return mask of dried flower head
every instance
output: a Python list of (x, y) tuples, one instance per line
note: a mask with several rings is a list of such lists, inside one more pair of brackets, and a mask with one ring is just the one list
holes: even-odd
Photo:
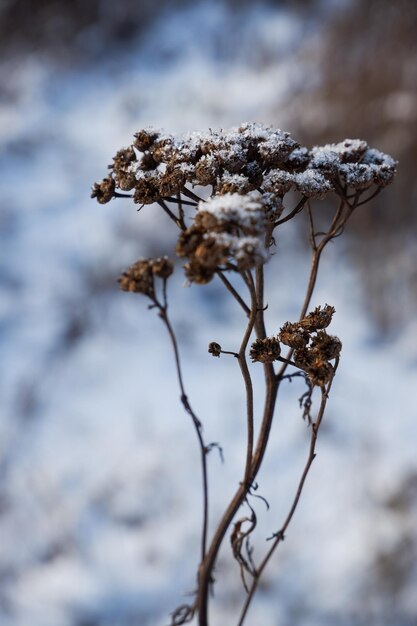
[(108, 176), (99, 183), (94, 183), (91, 194), (91, 198), (96, 198), (100, 204), (104, 204), (110, 201), (114, 197), (115, 187), (115, 183), (114, 179), (110, 176)]
[(139, 260), (127, 269), (121, 276), (118, 281), (121, 289), (124, 291), (139, 293), (152, 297), (154, 294), (154, 281), (152, 265), (152, 260)]
[(286, 322), (282, 328), (280, 329), (279, 338), (282, 343), (296, 350), (300, 350), (306, 347), (309, 341), (310, 337), (308, 332), (301, 327), (298, 323), (294, 323)]
[(165, 280), (169, 278), (173, 272), (174, 269), (173, 264), (167, 257), (160, 257), (153, 260), (152, 263), (152, 271), (154, 275)]
[(143, 259), (139, 260), (127, 269), (121, 276), (118, 281), (121, 289), (125, 291), (140, 293), (152, 298), (155, 296), (154, 276), (167, 280), (173, 271), (173, 263), (166, 257), (160, 257), (155, 259)]
[(160, 133), (156, 130), (150, 127), (141, 130), (137, 132), (134, 136), (135, 137), (134, 144), (137, 149), (142, 152), (148, 151), (158, 138)]
[(342, 348), (342, 344), (339, 338), (335, 336), (326, 334), (326, 331), (320, 331), (311, 339), (311, 349), (323, 356), (326, 360), (331, 360), (339, 357)]
[(334, 370), (332, 365), (318, 355), (312, 356), (310, 364), (307, 370), (307, 374), (311, 383), (315, 386), (323, 387), (329, 383), (334, 373)]
[(315, 308), (313, 312), (310, 313), (299, 322), (301, 327), (308, 332), (316, 331), (322, 329), (326, 328), (331, 322), (335, 309), (333, 306), (326, 304), (323, 309), (319, 306)]
[(250, 357), (253, 362), (258, 362), (267, 363), (272, 362), (278, 359), (281, 353), (280, 343), (277, 337), (268, 337), (263, 339), (257, 339), (252, 345), (250, 351)]
[(215, 342), (210, 342), (208, 348), (208, 352), (213, 355), (212, 356), (216, 357), (220, 357), (220, 355), (222, 350), (221, 345)]
[(319, 352), (308, 347), (294, 351), (294, 363), (307, 374), (310, 381), (313, 385), (322, 387), (329, 382), (333, 374), (334, 370), (332, 366), (324, 356)]

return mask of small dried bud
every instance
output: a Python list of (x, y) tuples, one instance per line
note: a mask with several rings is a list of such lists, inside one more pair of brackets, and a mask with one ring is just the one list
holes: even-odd
[(156, 176), (154, 176), (149, 172), (145, 172), (144, 175), (139, 178), (137, 173), (135, 184), (134, 198), (134, 202), (138, 204), (151, 204), (158, 201), (161, 197), (159, 186), (160, 179)]
[(220, 357), (221, 352), (222, 348), (221, 348), (220, 344), (219, 344), (215, 342), (210, 342), (208, 348), (208, 352), (213, 355), (212, 356), (216, 357)]
[(221, 195), (233, 193), (244, 194), (248, 193), (254, 189), (253, 185), (249, 181), (249, 180), (245, 175), (241, 174), (230, 174), (229, 172), (225, 172), (222, 177), (217, 191), (218, 194)]
[(183, 257), (189, 257), (193, 255), (198, 247), (204, 239), (204, 235), (205, 231), (201, 228), (193, 224), (190, 228), (180, 233), (176, 248), (176, 252), (178, 256)]
[(153, 275), (152, 260), (139, 260), (125, 271), (121, 276), (118, 281), (121, 289), (125, 291), (140, 293), (152, 297), (154, 294), (154, 284)]
[(268, 337), (263, 339), (257, 339), (252, 345), (250, 351), (250, 357), (253, 362), (257, 362), (268, 363), (277, 360), (281, 353), (280, 343), (276, 337)]
[(187, 277), (191, 283), (192, 282), (202, 285), (210, 282), (215, 274), (216, 268), (211, 268), (206, 267), (195, 261), (191, 261), (184, 266), (186, 279)]
[(330, 381), (334, 371), (332, 366), (328, 361), (321, 353), (314, 349), (305, 348), (300, 350), (296, 350), (294, 354), (294, 361), (297, 366), (306, 372), (310, 380), (313, 385), (322, 387)]
[(324, 359), (331, 360), (337, 358), (340, 354), (342, 348), (342, 344), (338, 337), (329, 335), (324, 331), (320, 331), (312, 340), (311, 345), (311, 349), (322, 355)]
[(183, 187), (185, 185), (186, 179), (184, 171), (174, 166), (168, 165), (167, 169), (161, 178), (159, 188), (161, 196), (169, 196), (177, 194)]
[(137, 165), (137, 161), (136, 154), (132, 147), (129, 147), (119, 150), (113, 160), (113, 164), (111, 167), (117, 187), (124, 191), (129, 191), (135, 187), (135, 175), (131, 165)]
[(113, 160), (113, 167), (115, 170), (119, 168), (123, 168), (127, 166), (131, 163), (137, 160), (135, 150), (130, 146), (126, 148), (123, 148), (117, 152)]
[(103, 179), (101, 183), (95, 183), (92, 188), (91, 198), (96, 198), (100, 204), (104, 204), (110, 201), (114, 196), (115, 186), (115, 182), (111, 176)]
[(139, 151), (144, 152), (150, 148), (159, 136), (158, 132), (151, 128), (141, 130), (135, 134), (135, 138), (134, 145)]
[(308, 314), (304, 319), (299, 322), (300, 326), (308, 332), (311, 332), (326, 328), (331, 322), (335, 309), (334, 307), (326, 304), (322, 310), (320, 306), (316, 307), (314, 311)]
[(205, 155), (200, 158), (195, 167), (195, 177), (197, 182), (201, 185), (212, 185), (216, 183), (218, 176), (220, 172), (220, 168), (217, 160), (215, 156), (211, 155)]
[(309, 340), (309, 335), (304, 329), (300, 327), (298, 323), (293, 323), (287, 322), (280, 330), (279, 337), (280, 341), (284, 344), (292, 348), (297, 350), (301, 350), (306, 347)]
[(309, 154), (308, 149), (304, 147), (300, 147), (293, 150), (289, 155), (286, 161), (286, 165), (292, 170), (295, 170), (303, 168), (308, 164), (309, 160)]
[(305, 347), (298, 349), (296, 349), (294, 353), (293, 358), (295, 365), (301, 369), (306, 370), (308, 369), (311, 361), (311, 355), (309, 350)]
[(265, 192), (262, 196), (262, 202), (267, 220), (272, 223), (279, 219), (283, 212), (284, 208), (283, 202), (281, 196), (275, 193), (269, 192)]
[(158, 277), (166, 280), (172, 274), (174, 269), (173, 264), (167, 257), (162, 257), (155, 259), (152, 263), (152, 270), (154, 275)]
[(307, 371), (308, 376), (312, 384), (316, 386), (322, 387), (331, 381), (334, 371), (332, 365), (318, 355), (312, 358), (311, 363)]

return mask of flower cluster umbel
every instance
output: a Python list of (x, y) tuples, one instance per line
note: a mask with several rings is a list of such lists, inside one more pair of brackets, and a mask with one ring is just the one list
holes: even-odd
[(328, 383), (334, 374), (334, 370), (330, 361), (338, 358), (341, 352), (342, 344), (338, 337), (327, 334), (325, 330), (330, 323), (335, 311), (334, 307), (326, 304), (323, 309), (319, 306), (298, 322), (286, 322), (277, 336), (258, 339), (251, 345), (250, 356), (252, 361), (265, 363), (274, 361), (279, 359), (281, 354), (281, 343), (291, 348), (294, 352), (294, 359), (293, 364), (307, 374), (309, 380), (312, 385), (322, 387)]
[[(238, 128), (227, 131), (192, 133), (177, 137), (151, 128), (146, 128), (136, 133), (133, 144), (118, 151), (109, 167), (111, 172), (105, 179), (93, 186), (92, 196), (103, 204), (130, 191), (135, 202), (140, 205), (158, 203), (182, 230), (175, 250), (178, 256), (186, 259), (185, 272), (189, 281), (204, 284), (210, 281), (218, 271), (243, 271), (264, 263), (268, 258), (272, 231), (278, 223), (284, 208), (283, 199), (285, 194), (292, 190), (300, 193), (306, 201), (311, 198), (323, 198), (327, 193), (345, 194), (347, 189), (357, 194), (375, 184), (379, 189), (390, 183), (395, 173), (396, 163), (391, 157), (369, 147), (365, 141), (347, 139), (342, 142), (308, 149), (299, 145), (287, 132), (253, 123), (245, 123)], [(184, 218), (184, 206), (194, 205), (197, 211), (191, 224), (187, 225)], [(201, 200), (192, 190), (196, 187), (210, 187), (209, 199)], [(174, 214), (168, 206), (170, 202), (179, 208), (179, 215)]]

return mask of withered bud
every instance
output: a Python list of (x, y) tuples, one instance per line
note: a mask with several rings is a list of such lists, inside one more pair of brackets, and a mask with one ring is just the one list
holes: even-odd
[(120, 149), (116, 154), (113, 160), (113, 167), (115, 170), (119, 168), (123, 168), (133, 162), (137, 160), (135, 151), (130, 145), (129, 147)]
[(210, 155), (205, 155), (199, 159), (195, 167), (195, 176), (196, 180), (199, 184), (204, 186), (209, 185), (215, 184), (218, 176), (220, 172), (220, 168), (217, 160), (214, 156)]
[(167, 257), (162, 257), (155, 259), (152, 263), (152, 270), (154, 275), (158, 277), (166, 280), (172, 274), (174, 269), (173, 264)]
[(121, 276), (118, 281), (121, 289), (124, 291), (139, 293), (149, 296), (154, 296), (153, 264), (152, 260), (139, 260), (125, 271)]
[(337, 358), (340, 354), (342, 347), (342, 343), (338, 337), (326, 334), (326, 331), (320, 331), (312, 340), (311, 344), (311, 348), (321, 354), (325, 359), (330, 360)]
[(269, 363), (277, 360), (281, 353), (280, 343), (276, 337), (268, 337), (263, 339), (257, 339), (252, 345), (250, 351), (250, 357), (254, 363), (255, 362)]
[(298, 349), (296, 349), (293, 356), (293, 360), (296, 366), (306, 371), (309, 367), (311, 362), (311, 354), (309, 350), (305, 347)]
[(110, 176), (106, 177), (108, 178), (103, 179), (101, 183), (95, 183), (92, 187), (91, 198), (96, 198), (100, 204), (104, 204), (110, 201), (114, 196), (115, 187), (115, 183), (114, 179)]
[(332, 365), (325, 360), (320, 357), (321, 356), (317, 356), (312, 359), (311, 365), (307, 371), (307, 374), (312, 384), (316, 386), (322, 387), (329, 383), (333, 375), (334, 371)]
[(294, 323), (286, 322), (280, 330), (279, 336), (279, 340), (284, 344), (292, 348), (297, 350), (301, 350), (306, 347), (309, 340), (309, 335), (298, 323)]
[(221, 352), (222, 348), (221, 348), (220, 344), (219, 344), (215, 342), (210, 342), (208, 348), (208, 352), (213, 355), (212, 356), (216, 357), (220, 357)]
[(150, 176), (148, 177), (143, 177), (139, 179), (135, 182), (134, 202), (138, 204), (151, 204), (158, 201), (161, 197), (161, 194), (159, 188), (159, 181), (157, 177)]
[(159, 136), (159, 133), (153, 129), (143, 129), (134, 134), (135, 138), (134, 145), (139, 151), (144, 152), (150, 148)]
[(294, 362), (298, 367), (306, 372), (310, 380), (313, 385), (322, 387), (330, 381), (334, 371), (332, 365), (330, 364), (325, 356), (315, 349), (303, 348), (305, 349), (296, 350), (294, 354)]
[(201, 228), (194, 224), (187, 229), (187, 230), (180, 233), (176, 248), (176, 252), (178, 256), (183, 257), (188, 257), (193, 254), (197, 248), (203, 240), (205, 231)]
[(308, 332), (316, 331), (322, 329), (326, 328), (331, 322), (335, 309), (333, 306), (326, 304), (323, 309), (319, 306), (314, 309), (314, 311), (309, 313), (304, 319), (299, 322), (300, 326)]
[(168, 165), (168, 166), (164, 174), (162, 175), (159, 188), (162, 196), (170, 196), (179, 193), (184, 186), (186, 181), (185, 173), (181, 169)]
[(185, 274), (186, 278), (191, 282), (202, 285), (210, 282), (215, 274), (216, 268), (211, 268), (206, 267), (195, 261), (191, 261), (184, 266)]

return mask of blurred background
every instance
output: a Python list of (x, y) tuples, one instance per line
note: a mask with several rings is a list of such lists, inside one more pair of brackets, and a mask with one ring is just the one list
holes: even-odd
[[(417, 4), (412, 0), (189, 1), (109, 0), (1, 0), (0, 5), (0, 163), (2, 167), (0, 213), (0, 626), (160, 626), (194, 588), (201, 506), (197, 448), (192, 429), (179, 404), (172, 358), (162, 325), (141, 299), (118, 292), (116, 279), (126, 266), (143, 255), (170, 254), (174, 234), (155, 206), (146, 206), (139, 215), (127, 200), (100, 206), (88, 198), (92, 183), (102, 178), (116, 150), (130, 143), (134, 132), (150, 124), (174, 132), (234, 126), (248, 120), (281, 127), (306, 146), (359, 137), (400, 160), (396, 182), (353, 217), (345, 234), (327, 250), (313, 304), (331, 303), (337, 310), (332, 329), (343, 340), (344, 348), (314, 467), (288, 537), (271, 564), (247, 620), (248, 626), (378, 625), (409, 626), (417, 624), (417, 488), (415, 383), (417, 370), (417, 209)], [(244, 449), (242, 386), (235, 363), (206, 355), (209, 340), (235, 350), (245, 324), (239, 309), (225, 297), (220, 284), (184, 289), (179, 266), (171, 284), (171, 309), (182, 347), (188, 393), (205, 426), (206, 439), (222, 444), (226, 462), (222, 465), (214, 450), (210, 457), (213, 511), (212, 528), (241, 477)], [(265, 538), (282, 525), (307, 452), (308, 432), (296, 400), (303, 390), (295, 381), (283, 394), (258, 491), (272, 503), (268, 514), (261, 501), (254, 503), (261, 520), (254, 558), (265, 553)], [(298, 315), (309, 266), (303, 220), (283, 228), (270, 278), (268, 323), (271, 334)], [(218, 563), (219, 584), (213, 604), (213, 624), (234, 624), (245, 594), (227, 546)]]

